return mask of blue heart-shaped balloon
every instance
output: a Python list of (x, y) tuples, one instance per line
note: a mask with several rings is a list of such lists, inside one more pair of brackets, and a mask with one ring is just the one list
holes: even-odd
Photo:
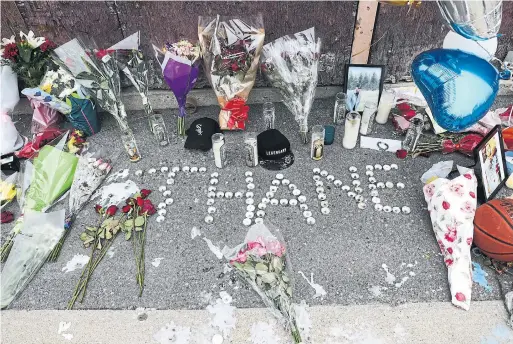
[(411, 67), (413, 79), (426, 100), (437, 123), (446, 130), (456, 132), (461, 131), (474, 124), (485, 115), (495, 100), (499, 87), (499, 73), (489, 62), (474, 55), (459, 50), (441, 49), (434, 49), (419, 54), (414, 60)]

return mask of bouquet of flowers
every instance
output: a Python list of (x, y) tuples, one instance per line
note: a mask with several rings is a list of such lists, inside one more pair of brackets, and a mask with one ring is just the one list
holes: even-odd
[(145, 268), (145, 252), (146, 234), (148, 221), (148, 217), (156, 213), (156, 209), (148, 197), (151, 191), (143, 188), (140, 192), (133, 197), (127, 200), (127, 204), (122, 208), (122, 212), (128, 216), (121, 230), (125, 233), (125, 238), (127, 241), (132, 239), (132, 244), (136, 265), (136, 281), (139, 287), (139, 296), (141, 296), (144, 288)]
[(296, 322), (294, 307), (292, 300), (292, 275), (286, 249), (282, 239), (280, 240), (276, 237), (278, 230), (275, 230), (276, 235), (271, 233), (270, 228), (263, 224), (255, 224), (249, 230), (246, 236), (245, 242), (236, 248), (236, 254), (228, 258), (231, 264), (245, 281), (257, 292), (271, 312), (275, 316), (290, 330), (295, 343), (302, 343), (301, 335)]
[(117, 121), (122, 133), (121, 136), (124, 146), (132, 162), (139, 161), (141, 157), (137, 145), (134, 135), (127, 122), (127, 115), (123, 104), (121, 100), (121, 90), (120, 77), (117, 63), (110, 54), (113, 51), (92, 49), (87, 49), (76, 39), (74, 39), (55, 49), (53, 56), (56, 63), (70, 74), (72, 74), (89, 95), (106, 111), (112, 114)]
[(17, 175), (17, 173), (15, 173), (8, 177), (4, 180), (0, 178), (0, 210), (12, 201), (16, 195), (16, 187), (15, 183)]
[(164, 79), (176, 97), (179, 109), (177, 124), (178, 135), (185, 136), (185, 127), (186, 103), (187, 95), (196, 83), (199, 72), (200, 59), (201, 55), (199, 46), (186, 40), (182, 40), (175, 43), (166, 43), (162, 50), (153, 45), (157, 60), (161, 66)]
[(95, 106), (93, 102), (82, 87), (73, 76), (61, 67), (56, 71), (49, 70), (44, 76), (39, 87), (33, 88), (26, 88), (21, 92), (30, 99), (33, 99), (53, 110), (64, 114), (73, 126), (75, 128), (83, 132), (86, 136), (90, 136), (100, 131), (101, 125), (97, 115)]
[(1, 284), (0, 307), (4, 310), (26, 286), (37, 273), (46, 260), (51, 251), (62, 235), (64, 228), (64, 210), (47, 213), (29, 211), (25, 213), (23, 222), (20, 225), (22, 235), (17, 236), (12, 247), (12, 251), (4, 265), (2, 272)]
[(204, 64), (205, 72), (217, 96), (220, 105), (222, 109), (219, 116), (220, 128), (226, 130), (245, 129), (245, 123), (248, 117), (249, 108), (246, 104), (249, 94), (254, 84), (265, 35), (262, 16), (258, 15), (247, 18), (218, 17), (199, 17), (198, 33)]
[(413, 157), (429, 155), (434, 152), (440, 152), (444, 154), (450, 154), (448, 153), (458, 152), (470, 157), (473, 157), (473, 151), (479, 144), (484, 137), (479, 134), (474, 133), (466, 134), (452, 134), (448, 133), (429, 137), (430, 139), (423, 142), (419, 142), (411, 152), (404, 149), (399, 150), (395, 153), (397, 157), (403, 159), (409, 156)]
[(2, 65), (7, 65), (11, 66), (14, 72), (22, 79), (26, 86), (31, 87), (36, 87), (46, 71), (50, 60), (50, 54), (56, 47), (55, 43), (43, 37), (36, 37), (32, 30), (27, 34), (20, 32), (20, 41), (16, 42), (15, 35), (11, 36), (9, 39), (3, 38), (0, 51)]
[(470, 251), (473, 239), (474, 227), (473, 222), (477, 204), (476, 196), (477, 190), (477, 180), (473, 171), (469, 170), (453, 180), (439, 178), (424, 186), (423, 191), (430, 215), (434, 232), (448, 271), (448, 277), (452, 298), (452, 303), (456, 306), (468, 310), (470, 306), (472, 283), (472, 272)]
[(78, 159), (78, 163), (70, 190), (69, 199), (69, 212), (67, 216), (64, 234), (50, 255), (49, 260), (54, 261), (58, 258), (63, 244), (65, 240), (71, 231), (71, 227), (77, 215), (89, 200), (94, 192), (98, 189), (110, 172), (112, 168), (110, 160), (105, 158), (99, 153), (94, 153), (87, 149), (84, 149)]
[(71, 310), (78, 299), (81, 303), (85, 296), (88, 283), (96, 268), (103, 258), (112, 244), (117, 235), (121, 229), (126, 216), (116, 217), (115, 216), (119, 208), (114, 204), (104, 208), (96, 204), (95, 209), (99, 216), (99, 221), (97, 225), (92, 227), (86, 227), (86, 230), (80, 235), (80, 239), (83, 243), (84, 247), (91, 248), (90, 259), (84, 268), (70, 300), (66, 308)]
[[(140, 32), (138, 31), (107, 49), (109, 53), (116, 52), (113, 55), (118, 65), (119, 70), (123, 72), (139, 93), (141, 97), (144, 110), (149, 119), (150, 128), (160, 145), (166, 146), (169, 142), (161, 116), (154, 113), (148, 98), (148, 67), (142, 53), (139, 49), (140, 43)], [(163, 128), (158, 128), (157, 123)]]
[(270, 82), (272, 86), (277, 88), (284, 98), (283, 102), (294, 116), (299, 125), (302, 142), (307, 144), (308, 140), (308, 116), (314, 99), (318, 76), (318, 68), (321, 44), (319, 39), (316, 40), (314, 27), (310, 29), (297, 33), (292, 36), (285, 36), (278, 39), (271, 43), (267, 44), (263, 47), (263, 57), (262, 70)]

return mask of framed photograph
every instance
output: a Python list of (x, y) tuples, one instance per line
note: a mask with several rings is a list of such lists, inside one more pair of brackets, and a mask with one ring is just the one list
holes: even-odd
[(500, 125), (497, 125), (481, 142), (474, 150), (474, 157), (476, 164), (476, 175), (480, 179), (479, 184), (478, 193), (479, 199), (485, 202), (495, 197), (495, 196), (507, 180), (506, 169), (506, 165), (502, 135)]
[(375, 102), (377, 106), (379, 101), (383, 86), (384, 74), (384, 66), (380, 65), (348, 64), (346, 66), (345, 73), (344, 92), (347, 96), (347, 101), (348, 111), (363, 111), (365, 102), (370, 101)]

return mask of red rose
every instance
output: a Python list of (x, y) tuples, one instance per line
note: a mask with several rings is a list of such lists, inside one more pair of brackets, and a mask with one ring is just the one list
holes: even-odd
[(234, 70), (235, 72), (239, 70), (239, 68), (238, 64), (234, 62), (234, 63), (231, 64), (231, 68), (233, 72)]
[(2, 213), (1, 211), (1, 222), (2, 224), (7, 223), (9, 223), (13, 221), (14, 219), (14, 214), (11, 212), (7, 211), (3, 211)]
[(97, 213), (101, 213), (102, 212), (102, 208), (101, 206), (97, 204), (96, 206), (95, 204), (95, 210)]
[(402, 149), (398, 150), (397, 149), (396, 154), (397, 158), (401, 159), (405, 159), (407, 157), (408, 153), (406, 150)]
[(106, 213), (109, 216), (114, 216), (118, 210), (118, 207), (114, 205), (112, 205), (107, 208)]
[[(411, 110), (413, 110), (412, 109), (409, 103), (404, 102), (402, 103), (396, 105), (396, 106), (399, 111), (404, 112)], [(398, 101), (402, 101), (404, 99), (398, 99)]]
[(469, 192), (469, 194), (472, 198), (476, 198), (476, 196), (474, 192)]
[(467, 301), (466, 300), (466, 298), (464, 294), (460, 292), (459, 292), (455, 294), (456, 299), (461, 302)]
[(130, 210), (133, 208), (129, 205), (126, 205), (122, 207), (122, 211), (123, 213), (127, 213), (131, 211)]
[(16, 58), (17, 57), (19, 52), (16, 43), (10, 43), (4, 46), (4, 52), (2, 56), (3, 58), (8, 59), (14, 62), (15, 62)]
[(48, 50), (52, 50), (56, 48), (57, 47), (55, 43), (47, 39), (46, 39), (44, 43), (42, 45), (41, 43), (40, 49), (43, 53), (44, 52)]
[(156, 210), (154, 206), (150, 200), (149, 199), (145, 199), (142, 206), (142, 212), (148, 214), (148, 215), (152, 215), (156, 213)]
[(142, 189), (140, 192), (142, 198), (146, 198), (151, 194), (151, 190), (146, 189)]
[(143, 198), (139, 197), (137, 197), (137, 205), (140, 207), (142, 207), (144, 203), (144, 202)]
[(448, 210), (450, 207), (450, 203), (445, 201), (442, 202), (442, 207), (446, 210)]

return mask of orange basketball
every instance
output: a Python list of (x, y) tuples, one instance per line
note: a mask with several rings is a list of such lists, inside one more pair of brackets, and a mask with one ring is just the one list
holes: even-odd
[(474, 243), (483, 253), (490, 257), (500, 261), (507, 262), (513, 261), (513, 199), (494, 199), (484, 204), (477, 209), (474, 221)]

